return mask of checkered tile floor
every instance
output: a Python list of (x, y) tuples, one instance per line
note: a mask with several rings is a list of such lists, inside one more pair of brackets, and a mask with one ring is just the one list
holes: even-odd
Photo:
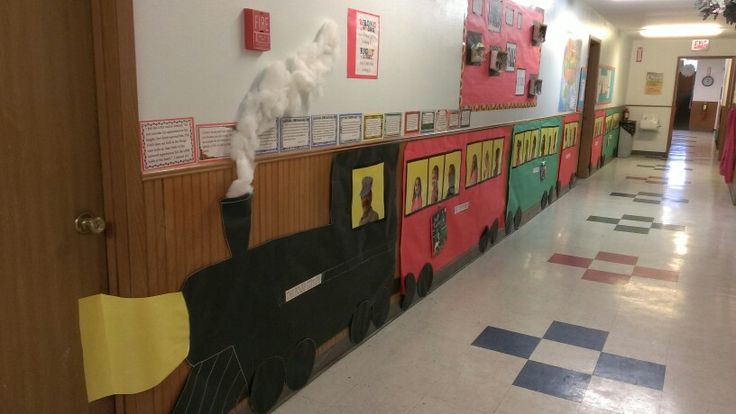
[(586, 280), (610, 284), (628, 284), (632, 277), (640, 277), (675, 282), (679, 281), (679, 273), (674, 271), (653, 268), (637, 265), (639, 258), (636, 256), (632, 256), (609, 252), (599, 251), (594, 259), (571, 255), (556, 253), (547, 260), (550, 263), (558, 264), (586, 269), (582, 277), (583, 280)]
[[(652, 169), (658, 171), (669, 171), (671, 168), (671, 166), (664, 164), (648, 165), (642, 164), (638, 164), (637, 167), (643, 168), (647, 168)], [(693, 171), (693, 169), (691, 168), (685, 167), (681, 169), (683, 169), (686, 171)]]
[(514, 382), (514, 386), (577, 402), (583, 401), (592, 378), (599, 377), (659, 391), (663, 390), (666, 366), (654, 363), (603, 352), (609, 332), (558, 321), (553, 321), (542, 338), (489, 326), (473, 341), (472, 345), (527, 360)]
[(679, 199), (675, 198), (667, 197), (660, 193), (643, 192), (639, 192), (635, 194), (615, 192), (611, 192), (610, 195), (611, 196), (630, 198), (635, 202), (651, 204), (661, 204), (663, 201), (681, 203), (687, 203), (690, 201), (687, 199)]
[(682, 225), (659, 223), (661, 222), (655, 222), (655, 218), (651, 217), (625, 214), (619, 218), (615, 218), (591, 215), (587, 219), (587, 221), (594, 222), (612, 224), (614, 225), (614, 230), (617, 231), (639, 234), (649, 234), (650, 230), (654, 229), (674, 231), (682, 231), (686, 230), (686, 227)]
[[(633, 180), (641, 181), (650, 184), (676, 185), (675, 184), (670, 182), (667, 178), (659, 176), (649, 176), (645, 177), (637, 176), (626, 176), (626, 179)], [(683, 181), (676, 184), (677, 185), (686, 184), (691, 184), (691, 181)]]

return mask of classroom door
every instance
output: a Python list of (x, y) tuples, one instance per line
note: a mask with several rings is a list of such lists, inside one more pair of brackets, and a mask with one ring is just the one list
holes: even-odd
[[(0, 123), (3, 127), (0, 154), (0, 198), (0, 327), (0, 411), (10, 413), (109, 413), (114, 411), (113, 399), (109, 398), (90, 404), (86, 400), (78, 319), (78, 298), (107, 291), (105, 233), (81, 235), (75, 229), (75, 220), (83, 211), (90, 211), (94, 217), (103, 213), (103, 200), (90, 1), (34, 0), (3, 0), (0, 15), (0, 91)], [(86, 230), (100, 230), (88, 220)]]
[(590, 175), (591, 169), (590, 163), (593, 139), (595, 116), (595, 109), (597, 98), (597, 92), (601, 46), (601, 41), (590, 36), (585, 90), (584, 91), (584, 101), (582, 119), (582, 125), (580, 145), (578, 161), (577, 176), (581, 178), (586, 178)]

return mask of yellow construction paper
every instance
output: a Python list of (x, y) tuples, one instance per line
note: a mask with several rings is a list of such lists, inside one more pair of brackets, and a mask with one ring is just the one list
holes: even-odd
[(133, 394), (152, 388), (165, 379), (187, 356), (189, 349), (189, 318), (183, 294), (179, 292), (144, 298), (123, 298), (101, 294), (79, 299), (80, 326), (88, 402), (114, 394)]

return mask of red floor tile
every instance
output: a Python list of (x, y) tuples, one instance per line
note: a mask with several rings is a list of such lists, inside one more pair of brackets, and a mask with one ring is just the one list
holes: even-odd
[(608, 252), (601, 251), (597, 254), (596, 259), (599, 260), (615, 263), (629, 265), (634, 265), (638, 262), (638, 257)]
[(559, 254), (554, 254), (547, 262), (553, 263), (571, 266), (585, 268), (587, 269), (592, 263), (594, 259), (590, 259), (576, 256)]
[(674, 271), (657, 269), (640, 266), (635, 266), (634, 270), (632, 273), (633, 276), (637, 276), (673, 282), (677, 282), (679, 279), (679, 273)]
[(617, 284), (627, 284), (630, 280), (631, 276), (627, 275), (603, 271), (591, 269), (587, 269), (582, 278), (582, 279), (592, 281), (616, 285)]

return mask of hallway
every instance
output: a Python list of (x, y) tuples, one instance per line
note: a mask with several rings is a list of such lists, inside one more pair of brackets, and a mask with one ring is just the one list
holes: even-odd
[(586, 180), (517, 231), (316, 378), (276, 411), (280, 413), (666, 413), (731, 413), (736, 402), (736, 325), (736, 280), (731, 270), (736, 266), (732, 237), (736, 230), (733, 207), (713, 159), (715, 152), (710, 134), (675, 131), (670, 160), (636, 157), (618, 159)]

